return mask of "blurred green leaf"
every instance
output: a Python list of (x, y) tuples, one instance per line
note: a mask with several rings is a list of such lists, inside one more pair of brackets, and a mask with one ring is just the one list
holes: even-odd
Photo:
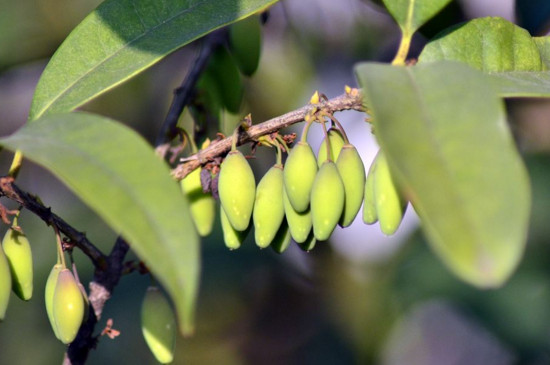
[(546, 69), (534, 40), (525, 29), (519, 27), (504, 19), (496, 17), (488, 17), (475, 19), (455, 26), (443, 32), (434, 40), (426, 45), (419, 58), (419, 63), (423, 63), (440, 60), (448, 60), (464, 62), (477, 69), (487, 72), (534, 71), (542, 71)]
[(464, 280), (479, 287), (498, 287), (512, 274), (524, 250), (530, 207), (530, 189), (526, 171), (508, 130), (502, 101), (496, 95), (483, 74), (459, 63), (438, 62), (412, 67), (400, 67), (371, 63), (360, 64), (356, 69), (360, 82), (364, 88), (366, 102), (372, 110), (376, 136), (386, 154), (394, 175), (422, 219), (422, 226), (432, 247), (452, 271)]
[(547, 69), (550, 67), (550, 36), (545, 36), (547, 37), (534, 37), (533, 39), (539, 51), (541, 59)]
[(550, 97), (550, 71), (543, 71), (541, 72), (507, 72), (491, 73), (487, 75), (499, 96), (506, 97)]
[(166, 1), (150, 0), (106, 0), (92, 13), (83, 20), (67, 38), (57, 51), (46, 68), (37, 86), (31, 107), (29, 119), (34, 120), (46, 113), (63, 112), (70, 111), (149, 67), (176, 49), (216, 29), (259, 11), (276, 2), (278, 0), (170, 0)]
[(169, 292), (177, 309), (180, 327), (183, 333), (192, 333), (199, 276), (200, 262), (199, 242), (189, 213), (188, 204), (177, 183), (170, 178), (170, 170), (155, 154), (150, 145), (131, 129), (106, 118), (84, 113), (73, 113), (47, 116), (40, 119), (40, 123), (30, 123), (11, 136), (0, 139), (0, 144), (12, 150), (21, 150), (26, 157), (51, 171), (104, 219), (110, 226), (127, 240), (132, 248)]
[(445, 7), (451, 0), (383, 0), (384, 4), (399, 25), (404, 34), (412, 34), (425, 23)]

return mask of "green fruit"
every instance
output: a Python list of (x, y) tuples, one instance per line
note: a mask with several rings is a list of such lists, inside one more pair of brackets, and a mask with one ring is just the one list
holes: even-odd
[(373, 224), (378, 221), (378, 217), (376, 209), (376, 202), (374, 192), (374, 183), (375, 177), (374, 170), (375, 170), (378, 158), (378, 154), (373, 161), (370, 167), (366, 178), (365, 185), (364, 195), (363, 212), (363, 219), (364, 223), (369, 224)]
[(33, 264), (31, 248), (28, 240), (24, 234), (10, 228), (6, 233), (2, 242), (2, 246), (9, 263), (12, 280), (12, 288), (18, 297), (24, 300), (28, 300), (32, 297), (33, 287)]
[(307, 252), (311, 251), (315, 246), (317, 241), (315, 237), (313, 232), (310, 232), (310, 233), (305, 241), (301, 243), (298, 243), (298, 246), (303, 250)]
[(177, 331), (175, 316), (171, 306), (167, 299), (157, 287), (149, 287), (146, 293), (142, 304), (141, 313), (141, 317), (142, 333), (149, 348), (157, 360), (164, 365), (173, 361)]
[(275, 237), (284, 218), (284, 211), (282, 195), (283, 195), (283, 169), (282, 165), (275, 165), (269, 169), (260, 181), (257, 187), (253, 213), (253, 217), (255, 232), (255, 240), (257, 245), (261, 248), (267, 247)]
[(229, 220), (222, 206), (220, 206), (220, 216), (225, 245), (231, 250), (238, 249), (244, 241), (250, 230), (250, 226), (246, 231), (238, 231), (234, 229)]
[(307, 210), (310, 203), (310, 197), (312, 188), (317, 172), (317, 164), (315, 156), (311, 148), (307, 142), (299, 141), (290, 152), (285, 164), (284, 173), (284, 184), (289, 199), (292, 205), (297, 212), (303, 212)]
[(241, 101), (244, 93), (244, 88), (238, 67), (234, 58), (229, 53), (226, 48), (222, 46), (217, 48), (212, 54), (210, 63), (207, 71), (212, 72), (217, 82), (217, 89), (222, 102), (226, 109), (232, 113), (238, 113), (240, 108)]
[(53, 301), (55, 289), (57, 282), (59, 274), (63, 268), (62, 264), (57, 264), (53, 266), (48, 277), (45, 288), (45, 304), (47, 313), (51, 326), (57, 339), (61, 339), (56, 326), (53, 311)]
[(9, 264), (7, 259), (4, 253), (2, 248), (0, 246), (0, 322), (4, 319), (7, 308), (9, 303), (9, 299), (12, 287), (12, 282)]
[(82, 294), (74, 277), (70, 270), (65, 268), (59, 272), (57, 281), (54, 292), (52, 304), (53, 310), (53, 316), (57, 330), (58, 338), (65, 344), (71, 343), (75, 338), (84, 318), (85, 306)]
[(251, 16), (233, 24), (229, 29), (229, 39), (231, 51), (242, 73), (247, 76), (251, 76), (256, 70), (259, 64), (261, 49), (261, 25), (259, 16)]
[(190, 205), (190, 209), (192, 218), (199, 235), (206, 236), (210, 234), (212, 230), (215, 218), (215, 209), (216, 211), (215, 201), (211, 194), (204, 193), (202, 188), (201, 179), (201, 168), (197, 168), (184, 178), (180, 183), (183, 191), (187, 197)]
[(274, 251), (280, 254), (286, 250), (290, 244), (292, 240), (288, 224), (284, 219), (275, 237), (271, 243), (271, 246)]
[(320, 241), (326, 240), (330, 237), (342, 214), (344, 206), (345, 198), (344, 186), (335, 163), (327, 159), (319, 170), (312, 188), (311, 197), (311, 207), (313, 227), (313, 231), (316, 239)]
[[(328, 132), (328, 138), (330, 142), (330, 150), (331, 154), (330, 159), (331, 161), (336, 162), (338, 158), (342, 148), (344, 146), (345, 142), (340, 130), (335, 128), (331, 128)], [(318, 154), (317, 161), (319, 168), (327, 159), (327, 141), (325, 136), (322, 142), (319, 149)]]
[(350, 144), (345, 144), (341, 150), (336, 165), (344, 186), (345, 194), (345, 200), (343, 212), (339, 222), (340, 226), (345, 227), (349, 226), (354, 220), (362, 204), (364, 196), (365, 180), (365, 169), (362, 161), (356, 148)]
[(398, 228), (402, 220), (406, 206), (406, 202), (401, 197), (395, 185), (391, 176), (389, 166), (384, 154), (379, 152), (377, 159), (378, 159), (374, 173), (374, 190), (376, 209), (381, 231), (387, 235), (392, 235)]
[(294, 209), (288, 197), (285, 189), (283, 189), (283, 203), (285, 211), (286, 220), (288, 224), (291, 235), (295, 242), (300, 243), (304, 242), (308, 237), (310, 233), (312, 228), (312, 224), (311, 211), (309, 207), (305, 212), (299, 213)]
[(238, 231), (243, 231), (248, 228), (254, 205), (255, 197), (255, 180), (254, 175), (246, 159), (240, 151), (232, 151), (227, 156), (221, 165), (218, 183), (218, 189), (221, 204), (233, 228)]

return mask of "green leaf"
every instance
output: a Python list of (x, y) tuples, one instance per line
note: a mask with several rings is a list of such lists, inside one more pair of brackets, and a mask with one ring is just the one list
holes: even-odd
[(77, 26), (55, 53), (45, 70), (37, 86), (31, 107), (29, 120), (34, 120), (47, 113), (65, 112), (70, 111), (146, 69), (173, 51), (214, 30), (262, 10), (278, 0), (136, 0), (106, 0)]
[(365, 99), (372, 111), (376, 136), (386, 154), (392, 173), (421, 218), (422, 226), (433, 249), (456, 275), (466, 281), (479, 287), (496, 287), (502, 285), (518, 264), (525, 246), (530, 206), (530, 189), (527, 174), (507, 126), (503, 103), (497, 96), (483, 74), (460, 63), (439, 62), (411, 67), (400, 67), (371, 63), (360, 64), (356, 69), (360, 82), (364, 88)]
[(451, 0), (383, 0), (384, 4), (401, 28), (404, 34), (412, 34), (445, 7)]
[(195, 304), (197, 295), (200, 264), (199, 241), (192, 222), (187, 201), (176, 182), (170, 176), (170, 169), (155, 154), (150, 145), (132, 130), (107, 118), (83, 113), (72, 113), (47, 116), (40, 119), (40, 123), (30, 123), (11, 136), (0, 139), (0, 145), (13, 150), (21, 150), (27, 158), (41, 165), (53, 173), (72, 190), (116, 231), (120, 233), (168, 291), (174, 301), (179, 317), (180, 328), (185, 335), (193, 331)]
[(547, 68), (541, 60), (539, 50), (533, 39), (525, 29), (519, 27), (504, 19), (496, 17), (488, 17), (475, 19), (471, 21), (457, 25), (445, 31), (434, 40), (426, 45), (419, 58), (419, 63), (423, 63), (440, 60), (448, 60), (464, 62), (477, 69), (488, 72), (535, 71), (542, 71)]
[(550, 97), (550, 71), (544, 71), (542, 72), (511, 72), (491, 73), (487, 75), (498, 94), (502, 97)]
[(550, 68), (550, 39), (549, 35), (544, 37), (534, 37), (533, 39), (539, 51), (541, 59), (547, 69)]

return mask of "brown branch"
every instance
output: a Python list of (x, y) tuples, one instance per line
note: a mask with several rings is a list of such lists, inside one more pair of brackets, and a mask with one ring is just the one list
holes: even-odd
[(192, 67), (180, 86), (174, 90), (174, 97), (167, 114), (156, 141), (157, 153), (163, 156), (168, 147), (170, 142), (177, 134), (176, 126), (179, 118), (184, 109), (190, 102), (194, 92), (195, 88), (200, 76), (206, 67), (215, 48), (224, 42), (228, 31), (224, 28), (208, 35), (204, 40), (201, 46), (200, 52), (193, 63)]
[(63, 363), (65, 365), (73, 365), (84, 364), (88, 356), (90, 351), (96, 347), (99, 335), (94, 336), (94, 331), (97, 324), (101, 317), (103, 308), (105, 304), (110, 298), (114, 289), (119, 282), (124, 266), (123, 261), (129, 249), (129, 245), (119, 236), (111, 252), (107, 258), (107, 269), (102, 269), (96, 268), (93, 278), (89, 285), (90, 291), (89, 297), (90, 307), (87, 318), (80, 328), (77, 336), (66, 351)]
[[(364, 111), (361, 94), (358, 89), (351, 89), (351, 91), (318, 104), (305, 106), (278, 117), (273, 118), (262, 123), (252, 126), (239, 135), (238, 146), (253, 141), (262, 136), (269, 134), (296, 123), (303, 121), (306, 115), (316, 108), (321, 109), (326, 112), (331, 114), (338, 111), (351, 110)], [(216, 157), (224, 155), (231, 149), (231, 136), (214, 143), (196, 154), (184, 159), (182, 164), (178, 165), (172, 172), (173, 177), (180, 180), (195, 169), (206, 162), (211, 161)]]
[(35, 197), (28, 193), (21, 190), (14, 182), (13, 177), (5, 176), (0, 178), (0, 196), (4, 196), (18, 203), (22, 206), (35, 214), (48, 225), (54, 226), (67, 237), (86, 255), (90, 258), (96, 268), (106, 268), (107, 264), (105, 255), (87, 239), (85, 233), (79, 232), (61, 218), (52, 212), (50, 208), (46, 207)]

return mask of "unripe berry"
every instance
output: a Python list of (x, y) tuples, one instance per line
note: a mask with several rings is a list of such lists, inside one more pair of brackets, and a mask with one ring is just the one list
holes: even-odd
[(299, 141), (290, 152), (285, 164), (284, 173), (284, 184), (289, 199), (292, 205), (297, 212), (304, 212), (309, 208), (311, 191), (317, 172), (317, 164), (315, 156), (311, 148), (307, 142)]
[(218, 183), (218, 189), (221, 204), (233, 228), (238, 231), (242, 231), (246, 230), (249, 224), (253, 209), (255, 197), (255, 180), (253, 172), (245, 158), (240, 151), (232, 151), (227, 156), (221, 165)]
[(157, 287), (149, 287), (146, 293), (142, 304), (141, 313), (141, 318), (142, 332), (146, 342), (154, 356), (160, 363), (165, 364), (169, 363), (173, 361), (177, 331), (175, 316), (170, 304), (167, 299)]
[(59, 272), (52, 303), (53, 309), (53, 316), (60, 340), (65, 344), (69, 344), (74, 340), (83, 321), (85, 309), (82, 293), (71, 271), (67, 269), (63, 269)]
[(196, 228), (200, 236), (206, 236), (210, 234), (212, 230), (215, 217), (215, 201), (211, 194), (204, 193), (202, 189), (201, 178), (201, 168), (197, 168), (184, 178), (180, 183), (183, 191), (186, 195), (189, 201), (191, 214)]
[(10, 227), (6, 233), (2, 242), (2, 246), (9, 263), (12, 280), (12, 288), (18, 297), (24, 300), (28, 300), (32, 297), (33, 289), (33, 264), (31, 248), (28, 240), (24, 234)]
[(4, 254), (3, 250), (0, 246), (0, 321), (4, 319), (5, 315), (9, 302), (10, 292), (11, 294), (12, 282), (11, 275), (8, 261)]
[(315, 179), (311, 194), (311, 207), (313, 227), (313, 231), (316, 239), (320, 241), (326, 240), (330, 237), (340, 218), (344, 207), (345, 195), (343, 183), (335, 163), (331, 161), (326, 160), (321, 167)]

